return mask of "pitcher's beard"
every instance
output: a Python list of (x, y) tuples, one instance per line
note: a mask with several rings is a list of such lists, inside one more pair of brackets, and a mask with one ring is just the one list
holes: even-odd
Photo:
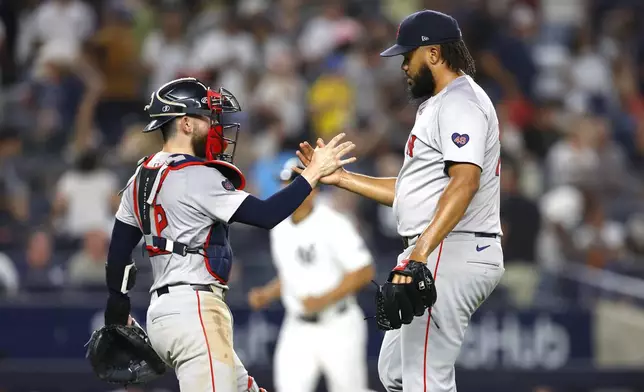
[(412, 84), (408, 87), (411, 102), (418, 103), (424, 101), (433, 95), (436, 87), (436, 82), (431, 71), (428, 66), (423, 66), (415, 77), (412, 78)]

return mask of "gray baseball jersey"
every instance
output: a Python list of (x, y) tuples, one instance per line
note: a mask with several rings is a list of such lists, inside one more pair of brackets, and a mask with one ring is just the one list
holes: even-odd
[(492, 103), (483, 89), (468, 76), (460, 76), (440, 92), (421, 104), (417, 112), (415, 124), (408, 139), (404, 162), (396, 183), (393, 208), (398, 224), (398, 234), (404, 237), (413, 237), (421, 234), (433, 218), (438, 201), (449, 180), (445, 170), (447, 162), (465, 162), (477, 165), (482, 171), (479, 189), (476, 193), (464, 216), (454, 229), (456, 231), (501, 234), (500, 211), (500, 148), (498, 119)]
[[(155, 204), (155, 208), (151, 210), (152, 217), (151, 234), (194, 247), (203, 247), (209, 237), (213, 223), (220, 222), (227, 223), (249, 193), (234, 189), (223, 175), (215, 168), (199, 165), (193, 165), (169, 172), (160, 189)], [(164, 286), (182, 283), (195, 284), (212, 284), (222, 287), (226, 286), (211, 274), (202, 255), (196, 254), (181, 255), (167, 252), (153, 252), (150, 258), (153, 274), (153, 282), (150, 292)], [(141, 228), (135, 193), (138, 186), (135, 173), (124, 190), (119, 208), (115, 217), (124, 223)], [(166, 152), (158, 152), (146, 164), (150, 167), (160, 167), (169, 160), (171, 154)], [(172, 159), (182, 159), (181, 154)]]

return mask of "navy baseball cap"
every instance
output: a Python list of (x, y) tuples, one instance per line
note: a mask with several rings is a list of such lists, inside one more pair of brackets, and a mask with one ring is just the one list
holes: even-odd
[(462, 40), (462, 34), (457, 22), (454, 18), (448, 15), (437, 11), (429, 10), (423, 10), (412, 14), (406, 17), (399, 25), (395, 44), (380, 54), (383, 57), (390, 57), (404, 54), (413, 50), (421, 46), (434, 45)]

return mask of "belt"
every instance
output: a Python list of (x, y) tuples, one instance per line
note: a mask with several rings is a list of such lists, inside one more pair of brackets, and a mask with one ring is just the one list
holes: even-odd
[[(495, 238), (500, 237), (499, 234), (479, 232), (454, 231), (450, 233), (463, 234), (470, 234), (475, 237), (490, 238)], [(402, 237), (402, 239), (404, 248), (410, 247), (408, 246), (414, 245), (419, 236)]]
[[(210, 285), (196, 284), (190, 284), (189, 286), (195, 291), (201, 291), (214, 292), (211, 286)], [(169, 292), (169, 287), (182, 286), (186, 286), (184, 285), (167, 285), (155, 290), (158, 298), (162, 295), (170, 293)]]
[[(306, 315), (299, 315), (298, 318), (301, 322), (302, 321), (310, 323), (317, 323), (321, 320), (321, 316), (318, 312), (318, 314)], [(346, 302), (341, 303), (336, 309), (336, 314), (341, 314), (345, 312), (348, 308), (348, 306)]]

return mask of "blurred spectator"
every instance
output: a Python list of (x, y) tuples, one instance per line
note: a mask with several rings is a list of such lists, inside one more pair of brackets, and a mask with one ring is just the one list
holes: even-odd
[(214, 85), (222, 86), (233, 93), (243, 108), (248, 101), (248, 87), (247, 73), (256, 66), (261, 65), (256, 46), (252, 35), (245, 31), (239, 18), (233, 13), (228, 13), (223, 22), (223, 28), (212, 31), (196, 40), (191, 58), (191, 71), (201, 76), (202, 79), (209, 82), (214, 80)]
[(642, 180), (634, 176), (629, 173), (629, 164), (627, 156), (620, 145), (617, 144), (611, 137), (611, 125), (608, 119), (603, 117), (596, 116), (591, 119), (596, 131), (595, 148), (598, 160), (598, 164), (597, 169), (592, 177), (592, 184), (601, 197), (607, 199), (625, 196), (626, 193), (632, 196), (641, 194), (642, 190)]
[(69, 261), (67, 266), (69, 283), (78, 287), (98, 287), (103, 289), (105, 285), (105, 265), (107, 261), (108, 239), (108, 234), (102, 229), (90, 230), (85, 233), (83, 247), (80, 251), (76, 252)]
[[(196, 0), (193, 14), (190, 22), (187, 26), (187, 36), (190, 41), (193, 42), (199, 37), (209, 33), (211, 31), (220, 27), (225, 16), (226, 6), (225, 2), (209, 0)], [(167, 3), (172, 3), (173, 0), (163, 0)]]
[[(134, 165), (143, 157), (152, 155), (162, 149), (163, 142), (162, 141), (161, 132), (143, 133), (142, 130), (146, 124), (138, 123), (134, 123), (126, 128), (122, 139), (117, 149), (118, 157), (119, 161), (125, 164)], [(128, 177), (132, 174), (129, 169), (126, 174)]]
[(523, 133), (524, 145), (526, 149), (539, 159), (543, 161), (554, 144), (562, 137), (561, 124), (561, 115), (563, 107), (561, 103), (553, 100), (543, 102), (537, 106), (535, 114), (530, 123), (525, 128)]
[(636, 258), (640, 261), (644, 261), (644, 213), (640, 213), (632, 216), (626, 223), (627, 235), (627, 246), (632, 258)]
[(305, 81), (296, 71), (294, 54), (286, 49), (272, 55), (267, 64), (267, 72), (258, 83), (252, 96), (251, 107), (257, 117), (263, 118), (274, 117), (283, 125), (284, 136), (290, 139), (302, 139), (302, 133), (306, 111), (304, 101), (306, 89)]
[(571, 186), (560, 186), (549, 191), (539, 200), (539, 208), (542, 219), (541, 228), (537, 242), (537, 258), (544, 269), (550, 271), (556, 271), (568, 260), (579, 260), (572, 239), (572, 233), (582, 220), (584, 205), (584, 199), (582, 194), (578, 189)]
[(383, 121), (386, 116), (380, 109), (383, 105), (382, 86), (391, 84), (402, 85), (401, 78), (400, 62), (384, 59), (379, 55), (383, 48), (376, 42), (370, 42), (358, 50), (354, 55), (348, 57), (346, 67), (346, 75), (355, 90), (356, 108), (356, 115), (360, 118), (369, 118), (378, 121)]
[(541, 230), (537, 239), (537, 257), (540, 269), (540, 281), (538, 285), (538, 291), (534, 298), (540, 301), (535, 305), (553, 305), (561, 301), (563, 290), (561, 283), (557, 278), (558, 274), (564, 269), (567, 263), (580, 261), (579, 255), (573, 241), (572, 235), (582, 218), (584, 203), (583, 193), (571, 186), (561, 186), (547, 192), (540, 200), (539, 207), (542, 218)]
[(566, 98), (566, 104), (573, 112), (584, 113), (592, 110), (593, 100), (597, 101), (604, 107), (608, 107), (614, 96), (614, 88), (610, 61), (599, 53), (596, 43), (589, 27), (579, 28), (572, 43), (571, 52), (573, 56), (569, 65), (569, 78), (571, 85)]
[(579, 186), (588, 184), (598, 167), (599, 161), (597, 154), (593, 147), (596, 145), (597, 133), (597, 129), (591, 117), (586, 116), (577, 119), (572, 127), (568, 130), (565, 138), (556, 143), (548, 153), (546, 160), (546, 164), (548, 181), (551, 187), (570, 184)]
[(22, 143), (17, 129), (5, 128), (0, 131), (0, 213), (5, 214), (3, 218), (13, 222), (26, 222), (29, 217), (29, 189), (27, 184), (19, 171), (22, 148)]
[(104, 15), (102, 27), (92, 38), (91, 42), (98, 66), (104, 78), (105, 87), (97, 111), (97, 121), (110, 144), (115, 144), (119, 140), (125, 126), (124, 119), (129, 115), (140, 115), (143, 104), (140, 98), (141, 87), (140, 82), (143, 74), (138, 54), (139, 49), (134, 39), (134, 33), (130, 11), (124, 7), (121, 0), (109, 0), (104, 6)]
[(95, 16), (92, 10), (83, 0), (52, 0), (41, 2), (39, 6), (33, 10), (31, 15), (26, 15), (20, 32), (23, 36), (20, 39), (22, 47), (19, 51), (21, 59), (24, 61), (32, 57), (32, 53), (38, 52), (40, 47), (45, 48), (51, 41), (64, 42), (71, 46), (80, 46), (93, 32), (95, 28)]
[(35, 231), (31, 236), (28, 242), (25, 254), (26, 268), (22, 274), (21, 285), (26, 292), (38, 292), (55, 290), (61, 288), (65, 280), (65, 274), (63, 268), (54, 261), (54, 252), (52, 240), (50, 234), (44, 231)]
[(537, 205), (521, 194), (518, 181), (520, 176), (519, 167), (509, 159), (504, 159), (501, 168), (501, 218), (503, 234), (502, 238), (504, 258), (506, 262), (519, 261), (533, 263), (536, 259), (536, 240), (540, 229), (541, 219)]
[(90, 150), (83, 153), (77, 160), (75, 168), (65, 172), (58, 182), (52, 213), (59, 234), (70, 239), (78, 239), (83, 237), (87, 231), (100, 227), (110, 231), (113, 221), (113, 217), (120, 200), (117, 194), (118, 190), (118, 178), (110, 171), (99, 166), (98, 152)]
[(293, 62), (293, 74), (300, 77), (298, 68), (300, 60), (299, 53), (293, 46), (289, 37), (279, 32), (275, 21), (265, 15), (260, 14), (254, 16), (247, 22), (251, 24), (251, 30), (258, 55), (254, 65), (255, 74), (265, 69), (273, 68), (273, 63), (278, 57), (285, 56), (289, 57), (288, 61)]
[(604, 208), (596, 195), (590, 195), (586, 200), (582, 225), (574, 233), (574, 242), (577, 248), (588, 265), (597, 268), (604, 268), (610, 263), (619, 261), (623, 256), (626, 234), (623, 226), (619, 223), (608, 219), (605, 214)]
[(40, 50), (35, 61), (30, 87), (31, 99), (36, 111), (36, 123), (31, 138), (40, 149), (47, 151), (58, 151), (63, 148), (67, 141), (68, 131), (72, 128), (78, 101), (82, 93), (82, 87), (79, 80), (75, 74), (75, 66), (80, 58), (80, 47), (75, 43), (60, 39), (47, 41)]
[(5, 296), (9, 297), (14, 296), (18, 294), (19, 288), (19, 276), (17, 271), (12, 260), (4, 253), (0, 252), (0, 297)]
[(10, 195), (6, 192), (6, 187), (3, 182), (0, 182), (0, 251), (14, 250), (18, 248), (23, 239), (26, 223), (20, 220), (16, 213), (15, 203), (11, 199)]
[[(6, 58), (6, 29), (5, 24), (1, 19), (0, 21), (0, 56), (1, 54), (3, 59)], [(0, 63), (0, 76), (2, 75), (3, 71), (3, 70)]]
[(309, 112), (310, 112), (313, 131), (316, 137), (320, 137), (326, 140), (345, 130), (348, 127), (352, 126), (354, 121), (355, 99), (355, 91), (343, 74), (344, 59), (339, 56), (331, 56), (326, 60), (324, 70), (326, 71), (312, 84), (308, 93)]
[(298, 47), (303, 59), (307, 62), (314, 63), (323, 59), (328, 55), (339, 45), (354, 37), (358, 34), (359, 26), (352, 20), (345, 15), (344, 2), (336, 0), (329, 0), (324, 3), (322, 12), (307, 22), (298, 40)]
[(144, 40), (141, 54), (143, 64), (149, 76), (148, 81), (147, 94), (151, 94), (162, 85), (178, 77), (187, 66), (187, 61), (190, 57), (190, 46), (185, 37), (185, 7), (178, 1), (164, 1), (160, 11), (160, 29), (150, 33)]

